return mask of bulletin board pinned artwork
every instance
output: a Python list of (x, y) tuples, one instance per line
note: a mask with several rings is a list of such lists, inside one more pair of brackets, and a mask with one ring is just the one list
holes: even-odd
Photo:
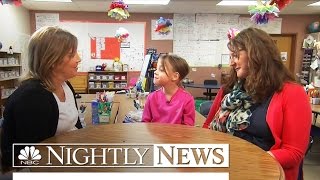
[(110, 37), (92, 37), (91, 39), (90, 37), (91, 53), (91, 59), (110, 59), (112, 60), (116, 58), (120, 58), (120, 42), (116, 39), (118, 38)]
[[(108, 23), (86, 22), (78, 22), (62, 21), (59, 26), (67, 30), (76, 36), (78, 40), (78, 52), (81, 52), (82, 58), (80, 66), (78, 70), (80, 72), (86, 72), (94, 69), (96, 65), (100, 65), (104, 63), (111, 67), (113, 65), (113, 61), (116, 57), (120, 57), (120, 61), (124, 64), (128, 64), (128, 71), (139, 71), (141, 70), (144, 58), (145, 46), (145, 22), (123, 23)], [(119, 27), (122, 27), (126, 29), (130, 32), (130, 36), (127, 38), (125, 43), (120, 43), (115, 36), (115, 34)]]

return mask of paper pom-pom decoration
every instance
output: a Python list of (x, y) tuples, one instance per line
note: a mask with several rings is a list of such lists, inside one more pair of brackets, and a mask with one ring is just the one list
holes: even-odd
[(162, 17), (161, 17), (157, 20), (156, 25), (155, 32), (159, 32), (158, 33), (163, 35), (167, 35), (171, 30), (170, 26), (172, 26), (172, 24), (169, 19), (166, 19)]
[(229, 40), (233, 39), (240, 31), (239, 30), (234, 28), (230, 28), (228, 31), (227, 35)]
[(311, 23), (308, 27), (309, 34), (310, 33), (320, 32), (320, 23), (318, 22), (315, 22)]
[(252, 14), (251, 20), (255, 22), (257, 24), (266, 24), (270, 21), (268, 20), (272, 20), (276, 17), (278, 17), (278, 13), (280, 12), (278, 8), (277, 8), (275, 4), (271, 5), (267, 4), (262, 4), (261, 0), (257, 0), (258, 4), (255, 6), (249, 6), (249, 12), (251, 16)]
[(127, 30), (124, 28), (120, 27), (116, 32), (116, 33), (115, 37), (117, 38), (119, 42), (123, 42), (128, 38), (129, 34), (128, 30)]
[(269, 4), (271, 5), (276, 4), (279, 10), (281, 10), (293, 1), (294, 0), (272, 0)]
[(3, 5), (4, 4), (8, 4), (12, 5), (12, 4), (16, 6), (20, 6), (22, 4), (21, 0), (0, 0), (1, 4)]
[(128, 10), (128, 5), (123, 2), (123, 0), (116, 0), (111, 3), (108, 13), (108, 17), (109, 16), (116, 19), (120, 21), (123, 19), (127, 19), (130, 16)]

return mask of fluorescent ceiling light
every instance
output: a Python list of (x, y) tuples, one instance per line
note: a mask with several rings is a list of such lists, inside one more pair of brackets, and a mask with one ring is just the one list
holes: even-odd
[(166, 5), (171, 1), (169, 0), (125, 0), (123, 1), (127, 4), (147, 4), (151, 5), (149, 4), (156, 5)]
[[(257, 1), (253, 0), (223, 0), (216, 5), (218, 6), (243, 6), (256, 5), (257, 3)], [(262, 3), (265, 3), (265, 1), (262, 1)]]
[(314, 3), (307, 5), (310, 6), (320, 6), (320, 1)]
[(34, 0), (32, 1), (43, 2), (72, 2), (72, 0)]

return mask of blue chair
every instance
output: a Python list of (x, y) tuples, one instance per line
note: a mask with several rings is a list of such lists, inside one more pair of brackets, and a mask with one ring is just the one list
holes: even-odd
[(206, 117), (208, 116), (206, 115), (208, 115), (213, 102), (211, 101), (206, 101), (200, 104), (200, 114)]
[[(207, 89), (205, 90), (207, 91), (202, 94), (205, 95), (208, 100), (211, 100), (212, 98), (212, 97), (216, 96), (217, 93), (213, 93), (212, 94), (211, 89)], [(218, 83), (218, 81), (216, 80), (204, 80), (204, 85), (217, 85)]]

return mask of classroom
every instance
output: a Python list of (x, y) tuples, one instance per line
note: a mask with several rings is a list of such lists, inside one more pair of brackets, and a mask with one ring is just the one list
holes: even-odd
[[(148, 172), (152, 172), (161, 178), (174, 178), (177, 174), (190, 173), (186, 179), (197, 178), (234, 179), (261, 179), (314, 180), (319, 179), (320, 161), (320, 120), (316, 120), (320, 112), (320, 1), (316, 0), (105, 0), (0, 0), (0, 112), (1, 150), (0, 179), (20, 179), (24, 177), (35, 178), (35, 172), (47, 172), (54, 177), (61, 172), (74, 172), (73, 176), (82, 179), (94, 178), (99, 179), (111, 177), (142, 179), (153, 177)], [(112, 160), (95, 158), (95, 153), (112, 154)], [(81, 174), (75, 172), (113, 172), (116, 174)], [(58, 155), (63, 148), (67, 149), (66, 154)], [(207, 158), (200, 160), (208, 152)]]

